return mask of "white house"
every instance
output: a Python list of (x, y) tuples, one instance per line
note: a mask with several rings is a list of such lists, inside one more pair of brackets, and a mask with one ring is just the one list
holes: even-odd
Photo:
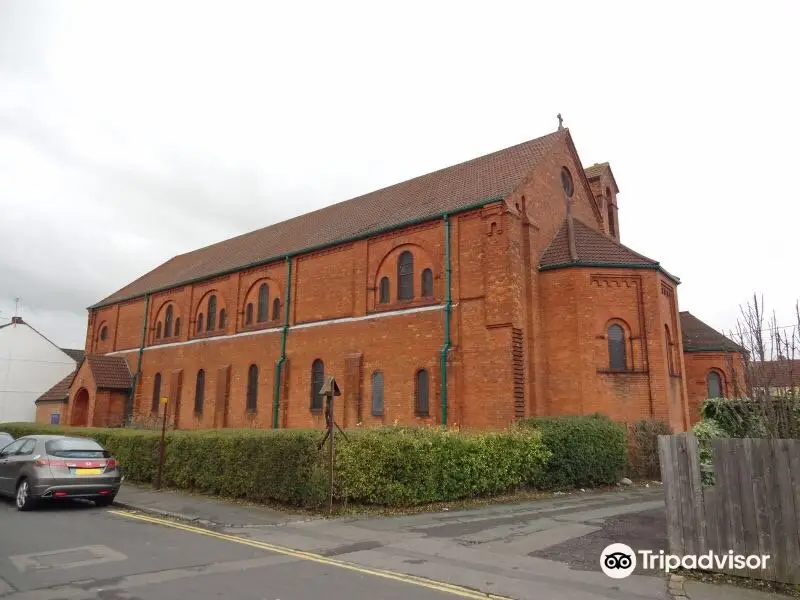
[(83, 351), (60, 348), (18, 317), (13, 317), (11, 323), (0, 326), (0, 422), (34, 422), (36, 414), (35, 400), (76, 369), (78, 362), (82, 359)]

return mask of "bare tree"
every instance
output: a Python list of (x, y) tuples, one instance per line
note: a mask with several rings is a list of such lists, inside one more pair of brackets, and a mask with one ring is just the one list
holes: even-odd
[(743, 428), (751, 436), (764, 435), (770, 437), (800, 437), (800, 359), (800, 301), (795, 304), (795, 322), (787, 326), (780, 326), (774, 311), (768, 316), (763, 299), (754, 294), (752, 300), (741, 308), (741, 316), (732, 337), (746, 352), (745, 359), (746, 365), (745, 372), (746, 398), (736, 401), (736, 408), (744, 422)]

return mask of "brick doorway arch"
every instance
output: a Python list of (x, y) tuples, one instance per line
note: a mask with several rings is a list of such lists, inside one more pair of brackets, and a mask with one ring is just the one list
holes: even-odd
[(89, 391), (85, 388), (80, 388), (74, 398), (70, 421), (70, 425), (75, 426), (88, 426), (89, 400)]

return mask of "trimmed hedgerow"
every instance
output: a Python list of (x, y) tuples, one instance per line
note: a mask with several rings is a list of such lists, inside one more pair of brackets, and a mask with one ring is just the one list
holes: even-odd
[(337, 460), (338, 495), (356, 503), (394, 506), (423, 504), (429, 502), (495, 495), (536, 484), (550, 453), (544, 446), (539, 432), (513, 429), (499, 433), (473, 433), (450, 430), (393, 427), (351, 432), (349, 441), (340, 445)]
[(626, 428), (603, 415), (598, 414), (586, 416), (568, 416), (526, 419), (519, 422), (524, 426), (541, 432), (544, 444), (552, 453), (537, 487), (545, 489), (563, 489), (579, 487), (592, 487), (615, 484), (619, 481), (625, 470), (627, 457)]

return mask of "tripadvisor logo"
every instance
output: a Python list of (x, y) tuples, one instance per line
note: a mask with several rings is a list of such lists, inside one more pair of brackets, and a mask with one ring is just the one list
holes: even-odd
[(699, 555), (688, 555), (680, 556), (668, 554), (663, 551), (656, 552), (648, 550), (640, 550), (636, 552), (625, 544), (615, 543), (606, 547), (601, 554), (600, 561), (601, 570), (608, 576), (615, 579), (625, 578), (632, 574), (638, 563), (644, 570), (656, 570), (668, 573), (679, 568), (690, 570), (696, 569), (711, 570), (741, 570), (746, 568), (754, 570), (766, 568), (770, 555), (737, 555), (732, 549), (725, 554), (718, 554), (711, 552)]

